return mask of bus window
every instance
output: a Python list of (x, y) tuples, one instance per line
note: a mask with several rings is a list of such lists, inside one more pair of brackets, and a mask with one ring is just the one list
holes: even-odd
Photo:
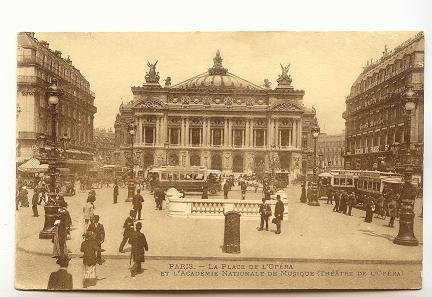
[(173, 173), (172, 176), (173, 174), (173, 178), (171, 179), (175, 180), (179, 180), (179, 174), (177, 173)]
[(353, 184), (353, 180), (351, 178), (347, 178), (347, 184), (348, 186), (352, 186)]
[(346, 183), (346, 182), (345, 178), (341, 178), (340, 181), (340, 185), (345, 185)]
[(180, 180), (186, 180), (186, 174), (182, 173), (180, 175)]
[(334, 185), (339, 185), (340, 183), (340, 182), (339, 178), (335, 178), (334, 181)]
[(368, 181), (367, 189), (371, 190), (372, 188), (372, 181)]
[(162, 173), (161, 181), (162, 180), (168, 180), (168, 174), (166, 173)]
[(168, 173), (168, 180), (172, 180), (173, 178), (173, 174), (172, 173)]
[(203, 180), (204, 178), (204, 174), (200, 173), (196, 174), (194, 176), (195, 181), (196, 180)]
[(378, 182), (374, 182), (374, 190), (379, 191), (380, 189), (380, 183)]

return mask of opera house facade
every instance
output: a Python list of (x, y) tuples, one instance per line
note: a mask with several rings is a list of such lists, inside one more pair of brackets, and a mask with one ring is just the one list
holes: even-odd
[(304, 90), (295, 90), (291, 84), (292, 80), (288, 73), (289, 67), (282, 66), (282, 73), (277, 80), (277, 86), (272, 89), (268, 80), (261, 87), (231, 73), (223, 67), (221, 54), (217, 50), (213, 66), (205, 72), (177, 84), (171, 84), (171, 78), (167, 76), (163, 87), (159, 83), (160, 78), (156, 68), (157, 62), (153, 64), (148, 63), (149, 69), (145, 77), (145, 83), (141, 86), (132, 88), (133, 100), (120, 106), (115, 122), (116, 145), (122, 156), (126, 156), (133, 145), (134, 164), (142, 170), (154, 165), (169, 165), (192, 166), (199, 165), (221, 170), (226, 173), (255, 171), (259, 168), (266, 170), (274, 169), (300, 172), (306, 165), (306, 157), (312, 148), (311, 127), (317, 124), (314, 109), (304, 107), (303, 102)]

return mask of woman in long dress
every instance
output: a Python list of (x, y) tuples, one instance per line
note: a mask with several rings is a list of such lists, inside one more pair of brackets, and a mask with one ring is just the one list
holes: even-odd
[(66, 242), (67, 236), (67, 227), (64, 215), (60, 213), (59, 217), (54, 223), (54, 236), (52, 240), (53, 244), (53, 258), (58, 258), (67, 257), (67, 253), (68, 253)]
[(96, 273), (97, 256), (96, 252), (101, 250), (96, 239), (95, 233), (88, 230), (85, 234), (85, 239), (81, 245), (81, 252), (83, 252), (83, 288), (87, 288), (87, 287), (96, 285), (97, 278)]
[(375, 205), (373, 200), (370, 196), (366, 204), (366, 211), (365, 222), (370, 223), (372, 222), (373, 218), (373, 214), (375, 209)]

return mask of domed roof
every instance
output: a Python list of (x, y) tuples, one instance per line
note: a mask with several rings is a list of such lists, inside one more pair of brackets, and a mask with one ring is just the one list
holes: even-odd
[(223, 68), (222, 63), (222, 59), (218, 50), (214, 59), (214, 66), (204, 73), (198, 75), (173, 86), (170, 88), (179, 89), (199, 89), (204, 88), (233, 89), (256, 90), (263, 90), (263, 88), (250, 82), (235, 75), (231, 73), (225, 68)]

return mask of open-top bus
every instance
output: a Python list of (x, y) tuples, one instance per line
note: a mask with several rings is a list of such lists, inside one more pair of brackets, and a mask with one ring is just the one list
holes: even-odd
[(157, 181), (157, 185), (165, 191), (170, 188), (175, 188), (178, 190), (182, 190), (186, 192), (201, 192), (204, 184), (207, 183), (209, 193), (215, 194), (221, 190), (221, 172), (218, 170), (210, 170), (205, 167), (199, 166), (184, 167), (180, 166), (162, 166), (160, 167), (156, 167), (149, 170), (147, 176)]

